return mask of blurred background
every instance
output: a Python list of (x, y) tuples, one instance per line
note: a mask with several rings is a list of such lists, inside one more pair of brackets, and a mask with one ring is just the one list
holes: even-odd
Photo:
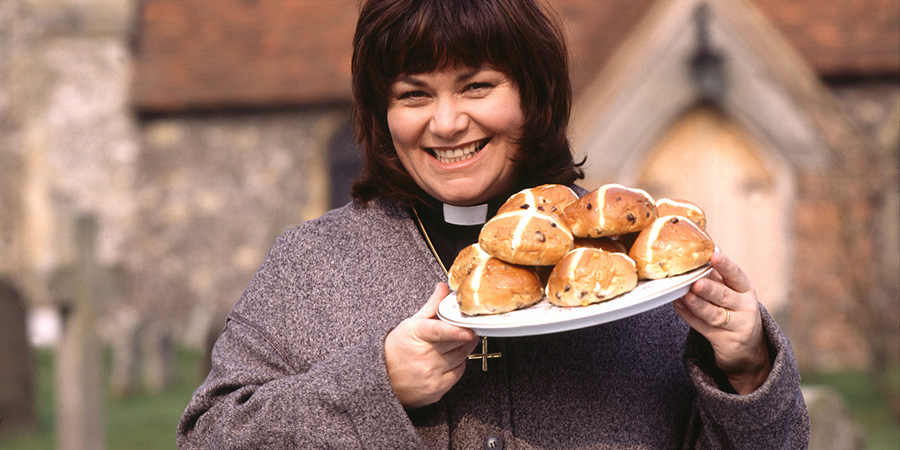
[[(0, 449), (174, 448), (175, 425), (191, 394), (207, 374), (209, 348), (274, 239), (287, 228), (345, 203), (360, 160), (349, 123), (351, 42), (359, 0), (0, 0)], [(690, 199), (707, 211), (711, 236), (751, 275), (763, 303), (790, 337), (799, 360), (813, 425), (813, 448), (900, 448), (900, 0), (546, 0), (563, 19), (570, 46), (575, 99), (571, 135), (576, 154), (587, 157), (588, 189), (612, 182), (644, 188), (654, 196)]]

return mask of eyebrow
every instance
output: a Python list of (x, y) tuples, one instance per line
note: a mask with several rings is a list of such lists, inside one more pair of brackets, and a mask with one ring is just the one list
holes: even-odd
[[(473, 69), (465, 71), (461, 73), (456, 77), (455, 82), (462, 82), (471, 78), (475, 76), (479, 73), (488, 69), (484, 68), (473, 68)], [(424, 86), (427, 84), (413, 75), (405, 75), (397, 78), (394, 82), (404, 82), (416, 86)]]

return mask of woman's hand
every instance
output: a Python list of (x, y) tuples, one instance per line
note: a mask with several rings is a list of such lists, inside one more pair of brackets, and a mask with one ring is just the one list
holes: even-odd
[(693, 284), (688, 294), (673, 303), (680, 316), (693, 328), (702, 334), (711, 344), (714, 351), (716, 364), (724, 372), (735, 391), (741, 394), (751, 393), (765, 381), (771, 369), (771, 363), (766, 343), (756, 293), (748, 279), (739, 266), (719, 252), (715, 252), (711, 259), (713, 270), (709, 277), (699, 280)]
[(386, 336), (385, 343), (385, 354), (387, 370), (393, 389), (401, 403), (407, 408), (415, 408), (425, 406), (438, 401), (463, 375), (466, 365), (467, 357), (478, 343), (478, 337), (469, 329), (453, 326), (438, 319), (436, 314), (439, 303), (449, 292), (449, 287), (443, 283), (438, 283), (432, 295), (427, 302), (417, 313), (403, 321)]

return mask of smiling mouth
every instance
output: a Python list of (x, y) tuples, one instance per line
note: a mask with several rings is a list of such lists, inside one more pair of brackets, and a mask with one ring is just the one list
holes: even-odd
[(451, 149), (447, 149), (429, 148), (430, 153), (441, 163), (446, 164), (464, 161), (472, 157), (485, 147), (490, 140), (490, 138), (485, 138), (485, 139), (471, 143), (462, 147)]

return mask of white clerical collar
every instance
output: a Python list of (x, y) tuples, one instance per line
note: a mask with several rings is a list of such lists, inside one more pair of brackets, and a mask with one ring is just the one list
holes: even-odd
[(483, 204), (471, 206), (456, 206), (443, 203), (443, 213), (445, 222), (457, 225), (477, 225), (484, 224), (487, 220), (488, 208), (488, 204)]

